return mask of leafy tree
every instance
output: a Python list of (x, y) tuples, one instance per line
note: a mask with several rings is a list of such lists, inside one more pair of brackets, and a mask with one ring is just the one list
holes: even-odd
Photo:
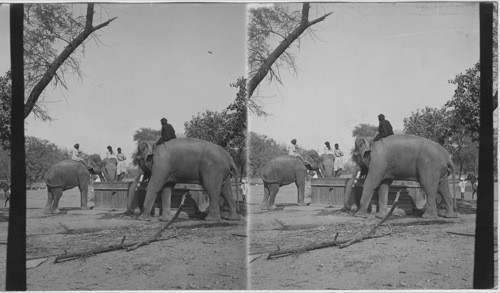
[(415, 135), (429, 139), (438, 143), (446, 148), (450, 142), (449, 139), (451, 132), (450, 118), (445, 108), (432, 108), (427, 106), (423, 109), (419, 109), (415, 112), (412, 112), (410, 117), (403, 119), (404, 129), (404, 133)]
[[(466, 70), (465, 74), (463, 73), (458, 74), (455, 78), (448, 82), (457, 86), (453, 98), (446, 103), (445, 105), (451, 112), (453, 122), (452, 126), (460, 127), (464, 126), (465, 133), (471, 137), (473, 141), (479, 141), (479, 132), (480, 128), (479, 121), (479, 110), (480, 88), (480, 64), (478, 61), (473, 67)], [(457, 132), (459, 130), (454, 129), (453, 132)]]
[(373, 137), (377, 134), (378, 130), (378, 127), (374, 125), (364, 123), (358, 124), (360, 125), (355, 126), (352, 132), (352, 136), (356, 138), (357, 137), (361, 136), (362, 137)]
[(197, 138), (212, 142), (221, 146), (232, 156), (235, 163), (240, 169), (240, 176), (243, 176), (245, 172), (244, 168), (246, 164), (246, 145), (247, 111), (246, 80), (243, 78), (239, 78), (236, 83), (230, 84), (231, 87), (239, 88), (234, 102), (221, 112), (208, 110), (204, 113), (199, 113), (190, 120), (184, 123), (185, 129), (185, 136), (193, 138)]
[[(283, 4), (275, 4), (271, 7), (262, 7), (250, 9), (250, 18), (248, 28), (248, 60), (249, 68), (248, 97), (252, 98), (255, 90), (263, 79), (269, 74), (268, 79), (271, 81), (275, 80), (281, 83), (280, 68), (285, 65), (296, 73), (295, 58), (295, 54), (287, 50), (297, 40), (297, 46), (300, 46), (300, 39), (301, 35), (307, 32), (311, 33), (310, 27), (324, 20), (331, 12), (313, 20), (309, 21), (309, 17), (310, 3), (303, 3), (301, 11), (290, 11), (287, 5)], [(258, 115), (264, 115), (266, 114), (255, 101), (254, 99), (249, 99), (249, 107), (252, 112)], [(279, 43), (277, 47), (271, 50), (271, 44)]]
[(10, 149), (11, 131), (10, 132), (11, 118), (11, 110), (12, 106), (11, 99), (11, 74), (10, 70), (2, 77), (0, 77), (0, 143), (3, 149), (6, 150)]
[(161, 136), (161, 130), (157, 130), (150, 128), (141, 128), (135, 132), (133, 136), (133, 140), (139, 143), (139, 142), (144, 141), (157, 141)]
[(270, 138), (265, 135), (258, 134), (250, 131), (249, 133), (250, 137), (249, 144), (250, 149), (249, 160), (249, 175), (255, 178), (260, 176), (260, 172), (264, 165), (272, 159), (278, 156), (288, 154), (287, 149), (285, 144), (277, 143), (274, 139)]
[(11, 175), (11, 161), (10, 150), (6, 149), (0, 149), (0, 180), (6, 181), (10, 181)]
[(46, 140), (40, 139), (35, 137), (27, 136), (26, 139), (26, 173), (29, 184), (42, 181), (45, 173), (52, 165), (65, 159), (69, 159), (70, 156), (67, 150), (63, 150), (59, 148), (54, 144)]
[[(66, 89), (65, 73), (71, 72), (80, 75), (80, 60), (73, 53), (79, 47), (83, 53), (85, 42), (89, 37), (96, 38), (94, 32), (108, 25), (115, 17), (95, 26), (93, 25), (94, 9), (94, 3), (87, 4), (86, 15), (75, 15), (73, 9), (77, 5), (61, 4), (49, 4), (25, 3), (24, 8), (24, 53), (25, 91), (30, 94), (25, 98), (25, 119), (32, 112), (39, 118), (43, 120), (50, 120), (50, 116), (37, 104), (40, 96), (44, 90), (53, 80), (54, 86), (62, 85)], [(63, 50), (58, 53), (58, 48), (65, 46)]]

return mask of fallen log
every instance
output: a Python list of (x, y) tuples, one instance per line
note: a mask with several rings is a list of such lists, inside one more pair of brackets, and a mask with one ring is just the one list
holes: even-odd
[(170, 239), (177, 237), (177, 235), (172, 237), (164, 238), (160, 239), (161, 233), (171, 225), (178, 217), (182, 209), (187, 193), (185, 193), (182, 198), (181, 203), (176, 213), (172, 219), (165, 225), (159, 228), (155, 235), (147, 240), (124, 244), (125, 236), (122, 239), (121, 243), (97, 248), (87, 251), (71, 253), (66, 253), (62, 255), (59, 255), (55, 258), (54, 263), (71, 260), (94, 255), (107, 252), (125, 249), (128, 251), (134, 250), (141, 246), (146, 245), (152, 242), (162, 241)]
[(469, 236), (474, 237), (475, 235), (475, 233), (458, 232), (450, 231), (446, 231), (446, 233), (458, 235), (465, 236)]
[(269, 253), (267, 257), (268, 260), (274, 258), (286, 256), (294, 254), (301, 253), (312, 250), (324, 248), (329, 247), (337, 246), (341, 248), (347, 247), (353, 244), (353, 243), (360, 242), (364, 239), (369, 239), (383, 237), (391, 234), (390, 233), (376, 236), (373, 236), (374, 231), (388, 219), (392, 214), (397, 204), (400, 195), (401, 189), (397, 194), (393, 204), (390, 210), (386, 216), (375, 226), (366, 234), (359, 236), (355, 238), (351, 238), (342, 240), (337, 240), (338, 232), (333, 241), (325, 242), (319, 244), (315, 244), (309, 245), (303, 247), (274, 251)]

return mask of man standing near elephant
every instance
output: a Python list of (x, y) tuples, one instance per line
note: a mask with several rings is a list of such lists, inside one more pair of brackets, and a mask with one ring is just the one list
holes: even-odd
[(375, 136), (374, 141), (381, 140), (379, 139), (384, 138), (390, 135), (394, 135), (392, 126), (388, 120), (385, 120), (385, 116), (383, 114), (379, 114), (381, 115), (378, 115), (379, 124), (378, 129), (378, 134)]
[(117, 168), (118, 181), (121, 181), (126, 174), (127, 172), (125, 161), (127, 159), (125, 155), (121, 152), (121, 148), (117, 148), (117, 152), (118, 152), (116, 156), (118, 161)]
[(166, 118), (163, 118), (160, 120), (161, 122), (162, 127), (161, 132), (161, 137), (157, 142), (156, 144), (159, 145), (163, 143), (176, 138), (175, 130), (173, 129), (172, 125), (168, 123)]
[(334, 166), (335, 178), (341, 177), (340, 176), (341, 171), (342, 173), (343, 165), (343, 158), (342, 158), (344, 154), (339, 148), (339, 146), (337, 143), (333, 146), (335, 147), (334, 153), (335, 157)]

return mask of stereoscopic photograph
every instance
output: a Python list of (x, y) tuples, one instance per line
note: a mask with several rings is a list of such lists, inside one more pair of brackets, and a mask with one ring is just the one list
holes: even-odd
[(94, 291), (159, 290), (163, 291), (276, 290), (444, 290), (497, 288), (497, 66), (497, 3), (447, 2), (183, 3), (4, 3), (0, 5), (0, 271), (0, 289), (24, 291)]

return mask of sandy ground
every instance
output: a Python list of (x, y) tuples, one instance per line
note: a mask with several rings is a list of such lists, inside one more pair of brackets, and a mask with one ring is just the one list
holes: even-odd
[[(28, 290), (170, 290), (174, 289), (203, 290), (226, 290), (243, 289), (247, 287), (246, 250), (246, 220), (236, 222), (224, 221), (214, 223), (199, 220), (187, 219), (187, 215), (181, 213), (179, 221), (173, 224), (177, 230), (169, 229), (161, 234), (165, 241), (154, 242), (130, 252), (122, 250), (93, 255), (59, 263), (54, 263), (55, 254), (90, 251), (101, 246), (120, 244), (125, 235), (125, 244), (145, 239), (153, 235), (158, 227), (164, 224), (158, 221), (148, 222), (137, 221), (121, 215), (124, 210), (100, 210), (80, 211), (79, 206), (79, 196), (77, 190), (66, 191), (61, 200), (60, 206), (65, 213), (58, 215), (43, 215), (43, 209), (46, 199), (46, 190), (28, 191), (27, 232), (27, 278)], [(0, 250), (0, 275), (5, 275), (5, 245), (1, 245)], [(3, 221), (0, 225), (0, 242), (7, 238), (7, 223)], [(0, 219), (5, 219), (7, 211), (4, 209), (0, 211)], [(0, 288), (4, 288), (4, 279), (0, 277)]]
[(330, 208), (323, 206), (312, 206), (300, 207), (296, 205), (296, 186), (290, 185), (281, 188), (276, 200), (279, 209), (272, 211), (260, 210), (259, 204), (262, 199), (263, 189), (261, 185), (251, 186), (252, 196), (249, 203), (250, 241), (250, 289), (300, 290), (317, 289), (328, 290), (345, 289), (471, 289), (473, 278), (474, 248), (474, 237), (448, 233), (455, 232), (474, 235), (475, 227), (475, 200), (467, 200), (471, 195), (466, 193), (466, 200), (458, 200), (460, 215), (458, 219), (425, 220), (397, 213), (388, 220), (389, 225), (384, 224), (375, 231), (375, 235), (386, 235), (380, 238), (368, 239), (345, 248), (329, 247), (306, 252), (302, 251), (288, 256), (270, 259), (266, 258), (269, 252), (293, 248), (302, 248), (315, 244), (332, 241), (338, 232), (338, 241), (354, 237), (358, 231), (366, 232), (378, 223), (378, 219), (363, 220), (344, 213), (340, 213), (340, 207)]

